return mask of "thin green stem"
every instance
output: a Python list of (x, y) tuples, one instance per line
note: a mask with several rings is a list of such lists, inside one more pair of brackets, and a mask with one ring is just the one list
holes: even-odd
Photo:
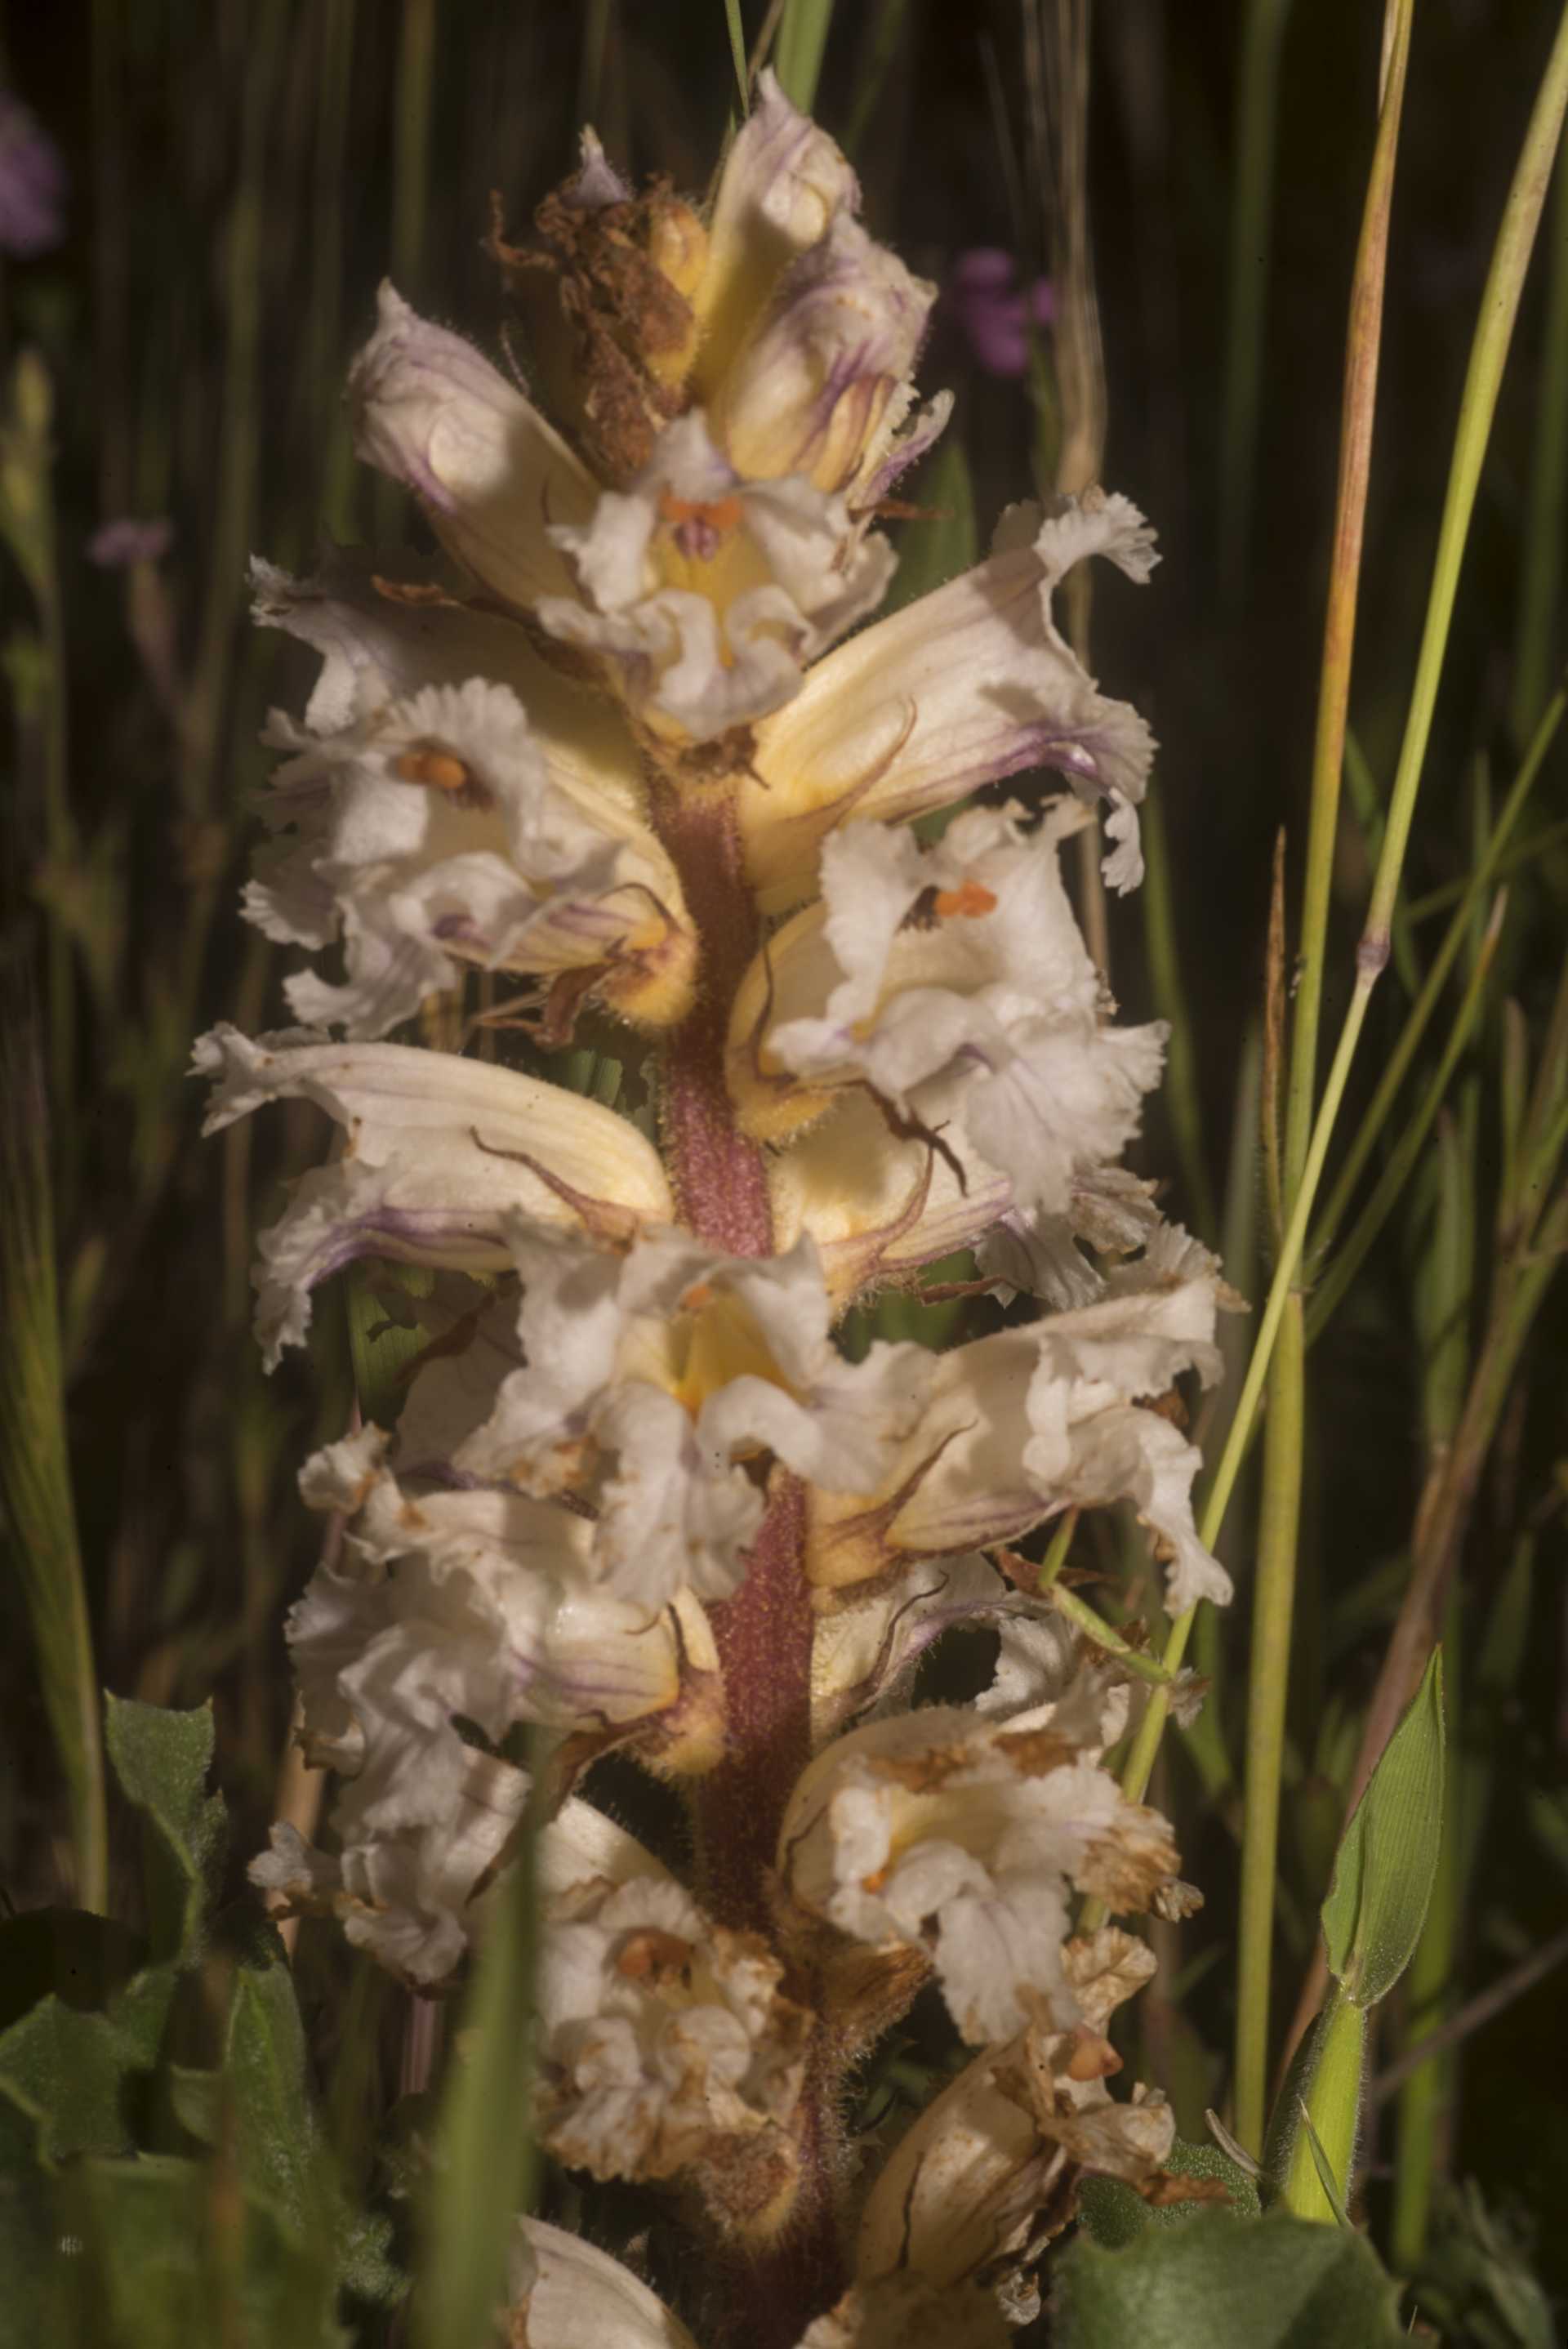
[[(1313, 1153), (1320, 1015), (1376, 406), (1389, 224), (1410, 35), (1412, 0), (1389, 0), (1376, 135), (1351, 291), (1346, 337), (1335, 532), (1320, 670), (1297, 981), (1294, 1001), (1280, 1194), (1297, 1265), (1305, 1233), (1301, 1208)], [(1305, 1315), (1299, 1289), (1280, 1288), (1264, 1458), (1257, 1571), (1253, 1589), (1242, 1863), (1238, 2002), (1235, 2044), (1236, 2130), (1244, 2145), (1262, 2147), (1266, 2113), (1269, 2024), (1278, 1833), (1305, 1444)], [(1238, 1468), (1252, 1414), (1244, 1401), (1232, 1429)], [(1229, 1489), (1224, 1459), (1209, 1506), (1223, 1510)], [(1349, 1061), (1343, 1050), (1336, 1064), (1343, 1086)], [(1314, 1164), (1314, 1186), (1324, 1161), (1321, 1148)]]
[(1246, 1752), (1234, 2082), (1235, 2132), (1243, 2145), (1257, 2152), (1264, 2143), (1268, 2083), (1268, 2042), (1280, 1785), (1283, 1764), (1305, 1444), (1305, 1319), (1300, 1292), (1290, 1295), (1275, 1352), (1265, 1431), (1263, 1506), (1253, 1599)]
[(1398, 1143), (1347, 1239), (1336, 1252), (1325, 1276), (1315, 1285), (1307, 1327), (1308, 1345), (1314, 1342), (1348, 1289), (1380, 1231), (1401, 1198), (1473, 1031), (1495, 956), (1507, 904), (1505, 892), (1500, 895), (1439, 1063), (1413, 1117), (1403, 1123)]
[(1071, 1622), (1097, 1647), (1118, 1658), (1124, 1669), (1152, 1685), (1168, 1690), (1175, 1673), (1161, 1661), (1133, 1648), (1128, 1640), (1075, 1593), (1057, 1586), (1050, 1592), (1055, 1609)]
[(1466, 942), (1473, 915), (1495, 879), (1505, 846), (1536, 781), (1568, 709), (1568, 690), (1560, 688), (1543, 713), (1529, 750), (1480, 858), (1465, 885), (1441, 945), (1390, 1055), (1309, 1243), (1308, 1261), (1317, 1261), (1336, 1234), (1374, 1145), (1390, 1112), (1450, 972)]
[[(1568, 841), (1568, 817), (1539, 827), (1495, 862), (1493, 869), (1498, 879), (1506, 879), (1526, 865), (1536, 863)], [(1408, 904), (1408, 919), (1415, 925), (1455, 905), (1465, 894), (1471, 876), (1468, 874), (1432, 890)]]
[[(1565, 6), (1521, 151), (1480, 307), (1457, 432), (1422, 643), (1391, 801), (1388, 823), (1357, 961), (1356, 982), (1314, 1128), (1251, 1363), (1200, 1527), (1201, 1538), (1212, 1549), (1245, 1453), (1288, 1296), (1300, 1263), (1306, 1227), (1374, 985), (1387, 962), (1390, 911), (1397, 894), (1418, 789), (1468, 529), (1526, 267), (1568, 101), (1568, 10)], [(1168, 1693), (1154, 1692), (1124, 1768), (1123, 1785), (1135, 1799), (1145, 1791), (1169, 1711)], [(1196, 1609), (1190, 1609), (1172, 1624), (1162, 1661), (1174, 1671), (1184, 1654)]]
[(1380, 349), (1387, 254), (1398, 135), (1408, 62), (1413, 0), (1397, 0), (1391, 14), (1391, 36), (1350, 299), (1335, 531), (1316, 715), (1297, 985), (1295, 995), (1284, 1150), (1284, 1195), (1288, 1203), (1300, 1178), (1314, 1119), (1320, 1013), (1341, 781), (1346, 761), (1347, 714)]
[(1391, 795), (1387, 833), (1372, 892), (1364, 946), (1373, 951), (1385, 947), (1418, 796), (1469, 528), (1522, 289), (1568, 104), (1568, 14), (1563, 9), (1517, 164), (1481, 301), (1464, 390), (1413, 695)]
[(1527, 517), (1522, 591), (1511, 705), (1511, 726), (1516, 744), (1526, 741), (1546, 697), (1553, 663), (1553, 644), (1561, 590), (1564, 532), (1568, 525), (1568, 159), (1560, 159), (1556, 171), (1550, 238), (1551, 270)]

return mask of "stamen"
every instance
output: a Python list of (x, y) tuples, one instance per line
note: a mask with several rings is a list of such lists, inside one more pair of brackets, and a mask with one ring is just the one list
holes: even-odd
[(973, 878), (966, 876), (956, 889), (936, 892), (933, 909), (939, 918), (978, 918), (995, 911), (998, 901), (995, 894)]

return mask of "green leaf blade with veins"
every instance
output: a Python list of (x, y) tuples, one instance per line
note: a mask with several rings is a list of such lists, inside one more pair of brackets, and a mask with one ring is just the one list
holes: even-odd
[(1410, 1960), (1423, 1927), (1437, 1870), (1443, 1825), (1444, 1734), (1441, 1651), (1435, 1649), (1416, 1695), (1400, 1720), (1342, 1837), (1334, 1877), (1321, 1913), (1330, 1970), (1357, 2005), (1369, 2008), (1387, 1996)]

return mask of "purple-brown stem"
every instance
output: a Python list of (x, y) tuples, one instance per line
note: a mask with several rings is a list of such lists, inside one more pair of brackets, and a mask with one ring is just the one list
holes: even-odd
[[(785, 1803), (810, 1754), (810, 1672), (813, 1620), (804, 1568), (805, 1494), (799, 1480), (775, 1468), (767, 1512), (737, 1595), (711, 1611), (726, 1696), (726, 1754), (694, 1789), (700, 1896), (716, 1922), (771, 1936), (770, 1878)], [(761, 938), (760, 919), (745, 874), (732, 788), (705, 784), (684, 788), (660, 776), (650, 787), (655, 824), (677, 869), (702, 949), (696, 1003), (665, 1055), (659, 1107), (665, 1159), (684, 1222), (705, 1243), (737, 1255), (770, 1255), (775, 1235), (762, 1152), (738, 1131), (724, 1071), (731, 1004)], [(778, 2239), (737, 2261), (729, 2293), (731, 2338), (749, 2349), (786, 2349), (841, 2289), (841, 2261), (831, 2185), (838, 2133), (837, 2081), (823, 2044), (815, 2054), (802, 2101), (800, 2192), (790, 2220)]]

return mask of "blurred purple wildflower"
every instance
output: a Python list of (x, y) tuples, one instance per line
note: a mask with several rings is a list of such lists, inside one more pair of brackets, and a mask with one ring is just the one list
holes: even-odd
[(1055, 311), (1055, 292), (1048, 278), (1037, 278), (1025, 291), (1016, 285), (1016, 263), (1003, 248), (972, 248), (958, 256), (944, 291), (943, 302), (963, 335), (975, 363), (984, 370), (998, 377), (1017, 378), (1024, 375), (1028, 366), (1031, 331), (1050, 324)]
[(87, 543), (88, 560), (102, 568), (120, 568), (145, 562), (157, 562), (167, 551), (172, 536), (171, 523), (164, 518), (144, 521), (124, 516), (102, 524)]
[(57, 148), (28, 109), (8, 92), (0, 90), (0, 249), (23, 260), (35, 257), (62, 242), (65, 233), (66, 170)]

